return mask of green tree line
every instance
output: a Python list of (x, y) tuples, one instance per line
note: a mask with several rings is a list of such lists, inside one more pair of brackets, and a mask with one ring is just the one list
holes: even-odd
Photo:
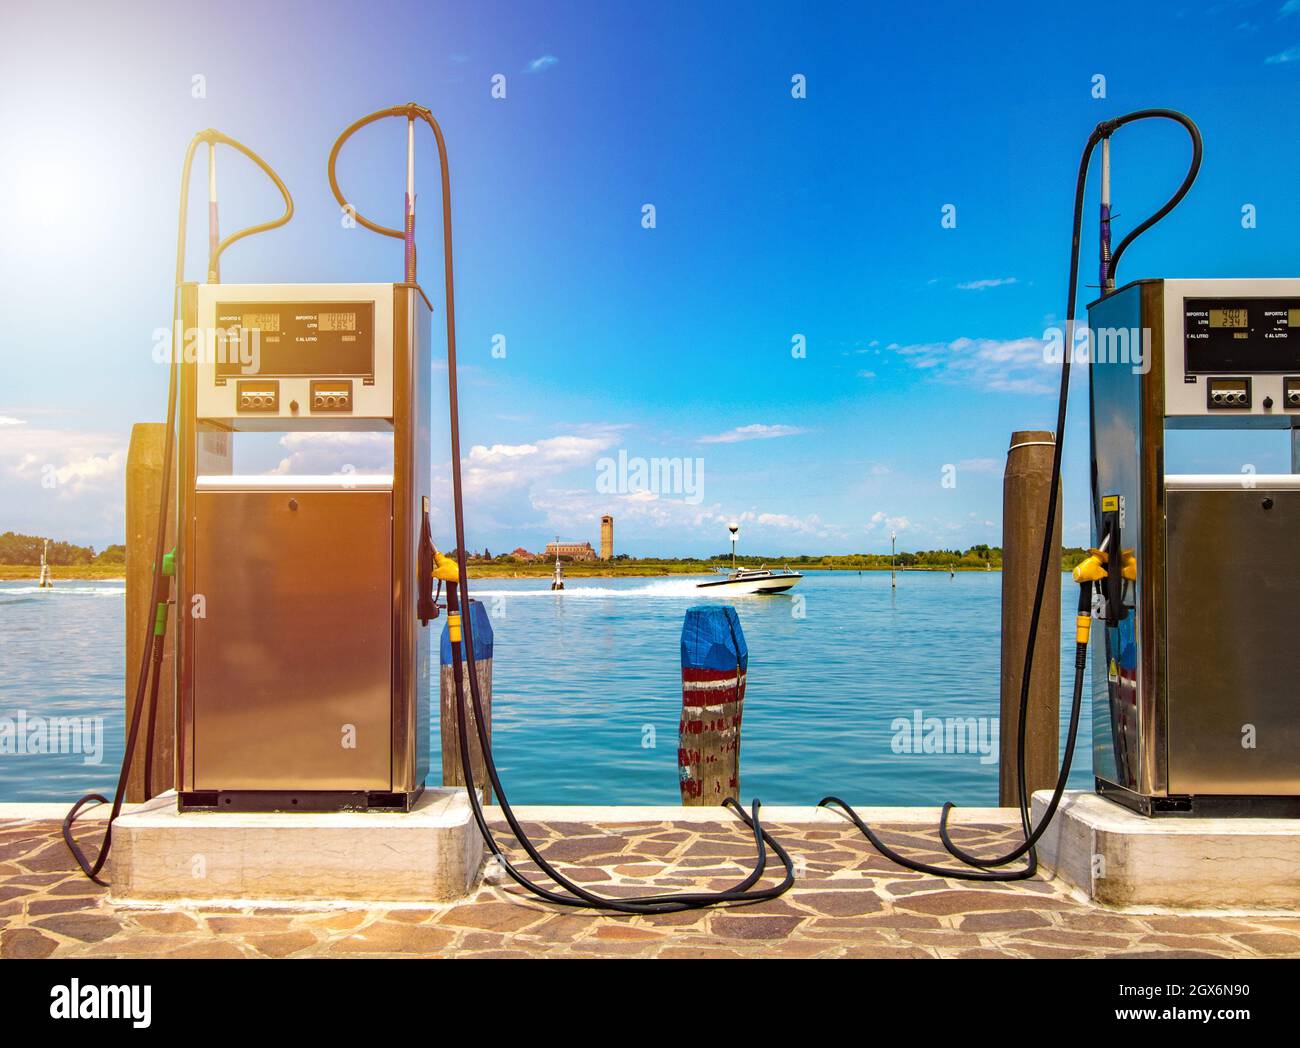
[[(790, 557), (772, 556), (737, 556), (736, 564), (750, 567), (758, 565), (867, 570), (872, 569), (886, 569), (893, 565), (902, 569), (917, 568), (935, 570), (1001, 569), (1002, 563), (1002, 547), (977, 544), (964, 550), (952, 549), (898, 551), (896, 555), (865, 553), (818, 556), (803, 555)], [(1087, 555), (1087, 550), (1077, 547), (1062, 547), (1061, 552), (1061, 570), (1070, 570)], [(731, 553), (727, 552), (714, 555), (707, 561), (711, 564), (731, 564)]]
[[(892, 563), (900, 569), (950, 570), (999, 570), (1002, 565), (1002, 547), (978, 544), (963, 550), (952, 549), (900, 551), (892, 558)], [(823, 556), (736, 555), (736, 565), (750, 567), (758, 566), (848, 570), (879, 570), (891, 567), (891, 554), (855, 553)], [(574, 562), (601, 566), (684, 568), (694, 565), (704, 570), (731, 565), (730, 551), (706, 557), (659, 557), (637, 558), (621, 553), (614, 557), (614, 566), (607, 562)], [(1087, 550), (1077, 547), (1063, 547), (1061, 551), (1061, 570), (1070, 570), (1087, 555)], [(481, 562), (488, 558), (499, 564), (516, 562), (510, 553), (490, 558), (485, 550), (483, 558), (471, 554), (471, 559)], [(573, 558), (561, 556), (561, 562), (570, 563)], [(549, 565), (553, 558), (541, 558)]]
[[(125, 563), (125, 546), (120, 544), (110, 545), (97, 554), (93, 546), (81, 546), (66, 542), (51, 539), (47, 559), (52, 566), (67, 566), (97, 563), (102, 564)], [(39, 565), (45, 541), (45, 536), (26, 535), (8, 531), (0, 534), (0, 564), (23, 565)]]

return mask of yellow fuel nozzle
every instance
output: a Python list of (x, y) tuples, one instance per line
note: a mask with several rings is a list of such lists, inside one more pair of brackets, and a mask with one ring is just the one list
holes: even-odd
[(1121, 554), (1121, 570), (1122, 578), (1128, 581), (1136, 581), (1137, 573), (1137, 564), (1134, 549), (1124, 549)]
[(432, 577), (446, 583), (458, 583), (460, 579), (457, 561), (440, 553), (435, 547), (433, 554), (434, 558), (434, 567), (431, 573)]
[(1107, 577), (1108, 573), (1106, 569), (1107, 559), (1107, 554), (1103, 551), (1096, 549), (1089, 549), (1089, 555), (1074, 568), (1072, 574), (1075, 581), (1082, 584), (1098, 582)]
[(1076, 619), (1076, 643), (1085, 647), (1089, 642), (1091, 626), (1091, 616), (1090, 603), (1094, 585), (1108, 576), (1107, 566), (1108, 558), (1106, 551), (1093, 548), (1089, 550), (1089, 555), (1073, 569), (1072, 576), (1081, 587), (1078, 613)]

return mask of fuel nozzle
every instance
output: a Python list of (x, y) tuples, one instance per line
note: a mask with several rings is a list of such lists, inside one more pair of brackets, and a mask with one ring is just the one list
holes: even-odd
[(433, 578), (450, 585), (459, 582), (460, 578), (458, 565), (456, 559), (444, 555), (434, 547), (432, 551), (434, 564), (431, 574)]
[(1086, 647), (1089, 642), (1092, 617), (1092, 596), (1096, 584), (1107, 578), (1107, 555), (1103, 549), (1089, 549), (1089, 555), (1073, 569), (1072, 576), (1079, 585), (1080, 589), (1076, 621), (1076, 644)]

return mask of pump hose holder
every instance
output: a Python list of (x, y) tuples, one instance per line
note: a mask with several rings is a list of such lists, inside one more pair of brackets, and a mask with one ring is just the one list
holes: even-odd
[[(386, 118), (403, 117), (409, 121), (422, 120), (429, 124), (437, 140), (441, 155), (445, 156), (445, 146), (441, 130), (429, 109), (413, 102), (377, 111), (355, 121), (344, 130), (333, 143), (327, 163), (327, 174), (332, 193), (339, 204), (358, 224), (375, 233), (406, 241), (406, 283), (415, 284), (416, 252), (414, 237), (412, 201), (408, 201), (406, 227), (401, 230), (381, 225), (366, 218), (346, 199), (338, 183), (336, 172), (337, 159), (343, 145), (349, 138), (363, 127)], [(444, 163), (444, 204), (448, 194)]]
[(439, 615), (439, 609), (434, 592), (434, 546), (432, 540), (428, 499), (424, 498), (421, 531), (417, 555), (417, 577), (418, 593), (417, 614), (422, 626), (427, 626), (429, 620)]
[(294, 214), (294, 205), (289, 190), (277, 173), (255, 152), (240, 142), (213, 128), (197, 133), (191, 146), (203, 142), (213, 149), (219, 144), (228, 146), (243, 154), (262, 170), (278, 189), (284, 202), (284, 213), (276, 219), (247, 227), (222, 239), (213, 251), (208, 264), (209, 282), (215, 282), (219, 258), (229, 246), (244, 238), (280, 227), (288, 223)]

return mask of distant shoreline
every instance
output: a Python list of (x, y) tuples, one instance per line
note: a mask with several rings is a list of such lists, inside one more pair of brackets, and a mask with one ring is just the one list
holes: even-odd
[[(707, 576), (715, 573), (714, 567), (698, 563), (670, 563), (659, 565), (632, 565), (617, 568), (598, 562), (572, 562), (561, 564), (566, 579), (581, 578)], [(553, 573), (553, 562), (534, 564), (520, 564), (500, 563), (468, 565), (470, 578), (549, 578)], [(811, 564), (795, 564), (789, 566), (794, 570), (804, 572), (841, 572), (845, 573), (890, 572), (890, 567)], [(897, 566), (897, 573), (944, 572), (999, 573), (1002, 567), (996, 566), (989, 570), (982, 567), (917, 565), (908, 567)], [(784, 568), (786, 563), (772, 560), (767, 567)], [(739, 565), (754, 568), (757, 564)]]
[[(570, 562), (562, 566), (567, 579), (589, 578), (703, 576), (713, 574), (713, 569), (698, 563), (671, 562), (649, 565), (630, 564), (624, 567), (613, 567), (603, 563)], [(544, 564), (505, 563), (469, 564), (469, 574), (471, 581), (477, 578), (549, 578), (553, 573), (553, 562)], [(125, 581), (125, 572), (121, 565), (64, 565), (51, 567), (52, 580), (56, 585), (61, 581)], [(40, 566), (0, 564), (0, 581), (39, 581)], [(796, 570), (820, 572), (888, 572), (888, 567), (848, 567), (828, 565), (799, 565)], [(896, 568), (899, 573), (933, 572), (948, 572), (948, 567), (918, 566)], [(950, 570), (958, 572), (984, 573), (986, 569), (959, 565)], [(1000, 566), (994, 566), (989, 573), (1001, 572)]]
[[(68, 581), (125, 581), (125, 570), (122, 564), (104, 565), (50, 565), (51, 580), (56, 584), (61, 580)], [(39, 565), (19, 564), (21, 565), (0, 564), (0, 581), (39, 581), (40, 571)]]

